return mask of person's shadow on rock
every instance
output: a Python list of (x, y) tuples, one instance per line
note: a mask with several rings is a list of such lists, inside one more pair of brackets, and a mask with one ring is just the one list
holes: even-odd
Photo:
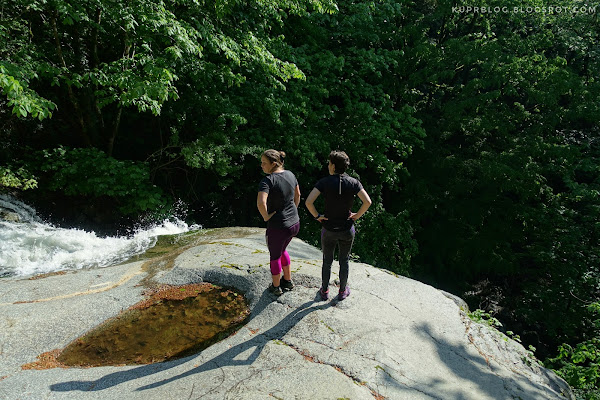
[[(318, 293), (315, 299), (302, 304), (271, 328), (247, 341), (233, 347), (192, 369), (173, 377), (140, 387), (137, 391), (152, 389), (191, 375), (228, 366), (251, 365), (259, 356), (269, 341), (283, 338), (288, 331), (307, 315), (316, 310), (321, 310), (332, 306), (332, 302), (322, 303), (315, 307), (310, 307), (317, 301)], [(78, 391), (97, 391), (107, 389), (125, 382), (166, 371), (186, 363), (198, 356), (194, 355), (175, 360), (154, 364), (145, 365), (125, 371), (114, 372), (94, 381), (71, 381), (54, 384), (50, 386), (50, 390), (58, 392)], [(255, 307), (248, 322), (260, 314), (272, 301), (272, 295), (265, 291)], [(235, 359), (239, 355), (251, 349), (254, 349), (251, 354), (244, 359)]]

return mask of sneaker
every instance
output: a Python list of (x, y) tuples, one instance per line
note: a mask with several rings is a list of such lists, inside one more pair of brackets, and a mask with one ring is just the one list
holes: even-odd
[(268, 289), (270, 293), (276, 296), (279, 296), (283, 294), (283, 292), (280, 286), (276, 287), (272, 284), (271, 284)]
[(284, 291), (289, 291), (293, 289), (295, 285), (294, 284), (292, 281), (293, 280), (286, 280), (286, 279), (282, 277), (280, 281), (280, 286), (283, 290)]
[(329, 290), (323, 291), (323, 288), (321, 288), (319, 289), (319, 293), (320, 295), (322, 300), (324, 301), (328, 300), (329, 296)]
[(349, 296), (350, 294), (350, 289), (348, 285), (347, 284), (344, 290), (339, 292), (338, 296), (338, 300), (343, 300)]

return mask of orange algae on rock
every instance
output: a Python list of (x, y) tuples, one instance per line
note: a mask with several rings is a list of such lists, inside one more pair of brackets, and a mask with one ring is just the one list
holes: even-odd
[(28, 278), (28, 280), (35, 280), (42, 279), (53, 276), (58, 276), (67, 274), (67, 272), (65, 271), (56, 271), (54, 272), (44, 273), (36, 275), (33, 276)]
[(59, 356), (61, 349), (56, 349), (51, 351), (43, 353), (37, 356), (37, 361), (25, 364), (21, 366), (21, 369), (26, 370), (41, 370), (55, 368), (59, 367), (62, 368), (67, 368), (68, 366), (64, 365), (57, 361), (57, 357)]
[(155, 304), (159, 304), (164, 300), (182, 300), (186, 298), (198, 295), (198, 294), (207, 292), (217, 287), (209, 283), (201, 283), (197, 284), (192, 284), (180, 286), (167, 285), (163, 285), (145, 290), (144, 295), (148, 298), (130, 307), (129, 310), (138, 309), (145, 309)]

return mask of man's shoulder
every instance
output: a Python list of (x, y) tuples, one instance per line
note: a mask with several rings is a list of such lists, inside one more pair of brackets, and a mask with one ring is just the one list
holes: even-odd
[(346, 174), (344, 174), (344, 179), (346, 183), (346, 187), (355, 195), (363, 189), (363, 187), (360, 181), (356, 178), (350, 176)]
[(361, 182), (358, 179), (351, 176), (347, 174), (344, 174), (344, 179), (351, 183), (351, 184), (356, 185), (360, 185), (362, 186)]
[(332, 175), (328, 175), (324, 177), (320, 179), (319, 179), (315, 185), (315, 187), (319, 188), (320, 187), (325, 187), (328, 185), (330, 185), (334, 178), (334, 176)]

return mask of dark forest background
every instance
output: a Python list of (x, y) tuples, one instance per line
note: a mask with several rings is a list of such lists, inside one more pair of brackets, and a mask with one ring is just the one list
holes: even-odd
[[(260, 153), (268, 147), (287, 151), (286, 167), (297, 175), (304, 197), (326, 170), (327, 155), (331, 149), (343, 149), (351, 157), (351, 173), (362, 181), (375, 203), (359, 224), (355, 258), (458, 294), (501, 326), (569, 381), (580, 398), (598, 398), (600, 343), (598, 320), (600, 280), (600, 131), (600, 55), (598, 2), (548, 1), (260, 0), (9, 0), (0, 6), (0, 188), (34, 204), (55, 222), (114, 234), (140, 219), (181, 213), (181, 203), (188, 205), (184, 216), (206, 226), (264, 226), (255, 207), (257, 184), (261, 178)], [(301, 237), (316, 244), (318, 226), (303, 209)]]

